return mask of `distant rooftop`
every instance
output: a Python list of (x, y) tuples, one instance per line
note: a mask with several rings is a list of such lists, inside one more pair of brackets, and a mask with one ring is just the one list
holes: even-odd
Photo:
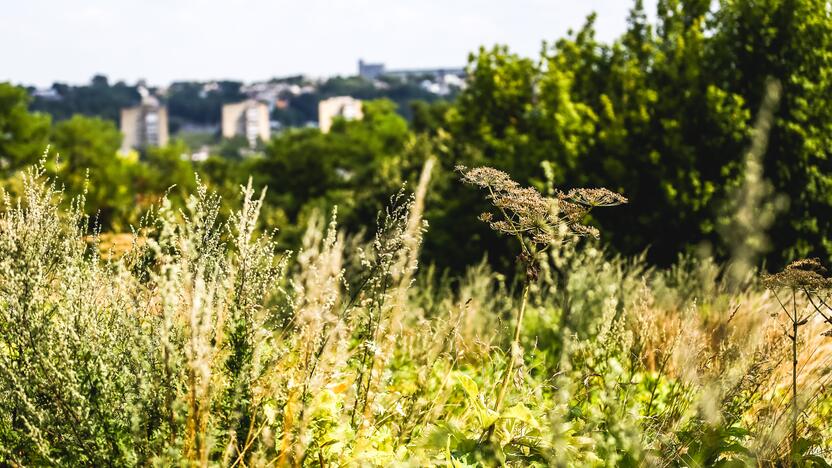
[(383, 77), (389, 77), (402, 78), (430, 76), (437, 79), (441, 79), (448, 75), (453, 75), (461, 78), (465, 76), (466, 72), (464, 67), (451, 67), (411, 69), (387, 70), (385, 64), (381, 63), (371, 63), (365, 62), (362, 58), (358, 62), (358, 75), (369, 80), (374, 80)]

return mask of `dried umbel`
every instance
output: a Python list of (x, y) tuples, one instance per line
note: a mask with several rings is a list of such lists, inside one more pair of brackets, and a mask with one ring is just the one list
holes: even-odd
[(455, 169), (462, 174), (462, 181), (484, 188), (489, 188), (493, 190), (503, 191), (507, 191), (519, 188), (519, 184), (512, 180), (509, 175), (502, 171), (489, 167), (481, 167), (469, 169), (464, 166), (459, 165)]
[(599, 231), (595, 228), (582, 223), (587, 213), (594, 207), (607, 207), (627, 203), (627, 199), (621, 195), (604, 188), (574, 189), (566, 193), (558, 193), (556, 198), (545, 197), (533, 188), (520, 186), (505, 173), (494, 168), (484, 167), (470, 169), (459, 165), (456, 170), (461, 173), (464, 182), (486, 189), (488, 193), (487, 197), (498, 213), (487, 212), (480, 215), (480, 220), (487, 222), (492, 229), (501, 233), (517, 236), (525, 243), (540, 246), (545, 246), (565, 241), (573, 236), (599, 238)]
[[(791, 326), (785, 333), (791, 342), (792, 364), (792, 386), (791, 437), (792, 448), (796, 445), (798, 440), (798, 424), (801, 412), (800, 404), (798, 400), (798, 348), (800, 327), (806, 325), (815, 313), (820, 314), (826, 322), (832, 323), (832, 317), (827, 314), (830, 308), (823, 298), (824, 293), (832, 289), (832, 279), (825, 276), (827, 271), (817, 258), (796, 260), (785, 267), (780, 273), (762, 275), (762, 283), (767, 289), (771, 290), (782, 310), (789, 319)], [(808, 314), (798, 308), (796, 300), (798, 296), (804, 296), (812, 306)], [(778, 297), (778, 291), (786, 288), (790, 293), (785, 302)]]
[(827, 271), (815, 257), (810, 259), (803, 259), (795, 261), (786, 266), (783, 271), (773, 274), (769, 274), (763, 275), (762, 280), (763, 284), (766, 288), (774, 290), (786, 288), (798, 290), (804, 290), (808, 292), (815, 292), (828, 289), (832, 289), (832, 279), (824, 276)]
[[(520, 342), (523, 320), (530, 284), (537, 280), (539, 272), (538, 256), (551, 246), (560, 243), (564, 243), (577, 237), (599, 237), (599, 230), (581, 223), (592, 208), (599, 206), (612, 206), (628, 202), (625, 197), (605, 189), (575, 189), (565, 194), (558, 191), (555, 198), (545, 197), (533, 188), (520, 186), (504, 172), (488, 167), (469, 169), (463, 166), (457, 166), (456, 170), (461, 174), (463, 182), (477, 186), (488, 191), (487, 197), (497, 212), (485, 212), (478, 217), (497, 232), (515, 236), (522, 248), (517, 261), (525, 270), (522, 296), (516, 320), (510, 358), (497, 395), (494, 411), (499, 413), (513, 374), (514, 363), (521, 359)], [(491, 423), (482, 435), (480, 440), (493, 439), (495, 425)]]
[(591, 207), (605, 207), (614, 206), (627, 203), (628, 199), (617, 193), (611, 191), (605, 188), (581, 188), (571, 190), (566, 194), (566, 198), (571, 200), (576, 203)]

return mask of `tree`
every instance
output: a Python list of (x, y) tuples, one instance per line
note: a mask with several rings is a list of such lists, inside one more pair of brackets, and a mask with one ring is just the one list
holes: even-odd
[(47, 115), (29, 113), (28, 109), (29, 97), (24, 89), (7, 83), (0, 83), (0, 176), (7, 176), (17, 169), (36, 162), (41, 154), (47, 149), (49, 135), (50, 119)]
[(88, 86), (71, 86), (61, 83), (54, 83), (52, 89), (56, 92), (58, 97), (35, 97), (31, 106), (32, 110), (48, 113), (57, 121), (70, 118), (76, 114), (99, 117), (118, 123), (121, 108), (135, 105), (141, 100), (136, 86), (129, 86), (122, 82), (118, 82), (111, 86), (105, 75), (95, 75)]
[[(591, 80), (579, 79), (579, 83), (594, 83), (597, 100), (593, 101), (589, 91), (581, 92), (599, 116), (594, 143), (573, 177), (582, 183), (605, 186), (624, 191), (634, 202), (616, 213), (601, 213), (599, 219), (612, 242), (623, 252), (635, 253), (649, 246), (651, 259), (660, 263), (673, 262), (680, 251), (703, 242), (714, 244), (719, 241), (714, 228), (716, 213), (725, 200), (726, 168), (736, 166), (747, 141), (750, 114), (746, 100), (714, 83), (708, 65), (708, 45), (706, 25), (707, 2), (666, 0), (658, 3), (658, 17), (655, 29), (646, 24), (640, 2), (636, 3), (630, 17), (628, 31), (601, 59), (603, 76)], [(564, 63), (585, 63), (573, 53)], [(580, 37), (572, 47), (580, 47)]]
[(151, 147), (147, 149), (143, 160), (142, 173), (137, 182), (139, 186), (139, 192), (151, 195), (151, 198), (157, 198), (169, 193), (177, 194), (176, 200), (183, 200), (196, 189), (196, 183), (194, 167), (188, 158), (189, 150), (186, 144), (180, 140), (175, 140), (164, 147)]
[(171, 86), (167, 101), (171, 119), (179, 123), (188, 122), (204, 125), (219, 124), (221, 119), (222, 105), (233, 102), (237, 102), (246, 99), (246, 95), (241, 92), (242, 83), (234, 81), (219, 81), (215, 89), (205, 91), (205, 84), (197, 82), (181, 82), (175, 83)]
[[(388, 100), (363, 102), (363, 119), (354, 121), (336, 119), (330, 132), (325, 134), (316, 129), (290, 130), (276, 137), (267, 145), (264, 158), (253, 162), (253, 174), (258, 185), (270, 187), (267, 196), (270, 205), (280, 208), (283, 212), (278, 218), (288, 220), (303, 229), (306, 220), (313, 211), (326, 212), (338, 204), (339, 221), (341, 225), (356, 232), (360, 227), (374, 224), (376, 214), (385, 204), (391, 193), (395, 193), (414, 169), (403, 153), (410, 134), (406, 121), (396, 113), (396, 106)], [(284, 239), (296, 235), (300, 232), (282, 226)]]
[(709, 0), (659, 0), (655, 24), (648, 21), (641, 1), (635, 1), (624, 36), (610, 45), (599, 43), (594, 36), (594, 16), (576, 33), (543, 48), (537, 61), (513, 55), (505, 47), (483, 50), (471, 58), (469, 84), (439, 125), (450, 131), (455, 159), (475, 158), (513, 174), (523, 183), (542, 184), (540, 164), (547, 160), (554, 183), (567, 187), (586, 185), (604, 186), (626, 194), (633, 202), (625, 208), (597, 215), (607, 239), (620, 251), (631, 254), (649, 247), (649, 259), (659, 263), (673, 262), (679, 252), (701, 243), (715, 245), (717, 253), (728, 253), (715, 229), (723, 206), (742, 178), (741, 161), (749, 142), (751, 118), (761, 102), (767, 76), (778, 78), (784, 85), (784, 100), (776, 119), (766, 160), (766, 174), (779, 192), (789, 195), (792, 208), (789, 218), (781, 218), (772, 231), (774, 246), (769, 262), (780, 263), (798, 255), (832, 254), (832, 229), (822, 221), (832, 216), (832, 183), (829, 151), (832, 135), (832, 94), (829, 82), (832, 75), (832, 14), (825, 0), (723, 0), (714, 11)]
[(771, 133), (764, 163), (765, 176), (772, 181), (776, 191), (787, 196), (789, 200), (788, 214), (777, 219), (770, 236), (775, 244), (768, 261), (780, 264), (786, 259), (816, 255), (828, 258), (832, 255), (832, 226), (827, 222), (832, 216), (832, 14), (828, 0), (722, 0), (714, 18), (716, 26), (709, 59), (714, 80), (726, 89), (744, 97), (749, 104), (756, 105), (761, 101), (767, 76), (778, 79), (783, 87), (782, 98)]
[(122, 136), (111, 121), (77, 115), (70, 119), (57, 123), (53, 131), (52, 140), (55, 150), (59, 155), (58, 175), (69, 196), (85, 194), (87, 211), (96, 217), (99, 224), (103, 229), (120, 231), (125, 230), (134, 218), (133, 205), (133, 189), (131, 179), (135, 165), (117, 154)]

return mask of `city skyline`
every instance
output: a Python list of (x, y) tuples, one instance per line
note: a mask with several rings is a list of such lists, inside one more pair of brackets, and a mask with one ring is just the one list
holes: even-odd
[[(281, 1), (243, 0), (231, 7), (219, 0), (155, 0), (112, 3), (105, 0), (87, 0), (69, 3), (52, 0), (34, 0), (6, 5), (0, 21), (0, 54), (5, 58), (0, 81), (44, 87), (56, 82), (83, 84), (96, 74), (106, 75), (112, 82), (145, 80), (152, 85), (164, 85), (175, 81), (232, 79), (249, 82), (299, 74), (317, 77), (357, 74), (356, 61), (380, 62), (397, 69), (465, 66), (468, 54), (481, 46), (504, 44), (523, 56), (534, 56), (544, 40), (553, 41), (582, 26), (587, 15), (594, 11), (599, 15), (596, 24), (598, 40), (610, 41), (624, 31), (631, 0), (588, 0), (579, 4), (565, 1), (519, 0), (510, 4), (494, 1), (461, 0), (451, 3), (429, 0), (417, 3), (405, 0), (358, 0), (347, 3), (324, 0), (310, 0), (302, 4)], [(655, 0), (644, 2), (649, 14), (655, 9)]]

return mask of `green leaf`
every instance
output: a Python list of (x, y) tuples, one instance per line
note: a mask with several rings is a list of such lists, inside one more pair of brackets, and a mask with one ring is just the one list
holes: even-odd
[(512, 419), (520, 421), (533, 428), (540, 429), (540, 425), (534, 416), (531, 410), (521, 403), (519, 403), (504, 411), (500, 417), (504, 419)]
[(479, 394), (478, 386), (474, 380), (468, 376), (462, 373), (456, 373), (456, 377), (457, 381), (461, 386), (466, 393), (469, 398), (476, 399), (478, 398)]

